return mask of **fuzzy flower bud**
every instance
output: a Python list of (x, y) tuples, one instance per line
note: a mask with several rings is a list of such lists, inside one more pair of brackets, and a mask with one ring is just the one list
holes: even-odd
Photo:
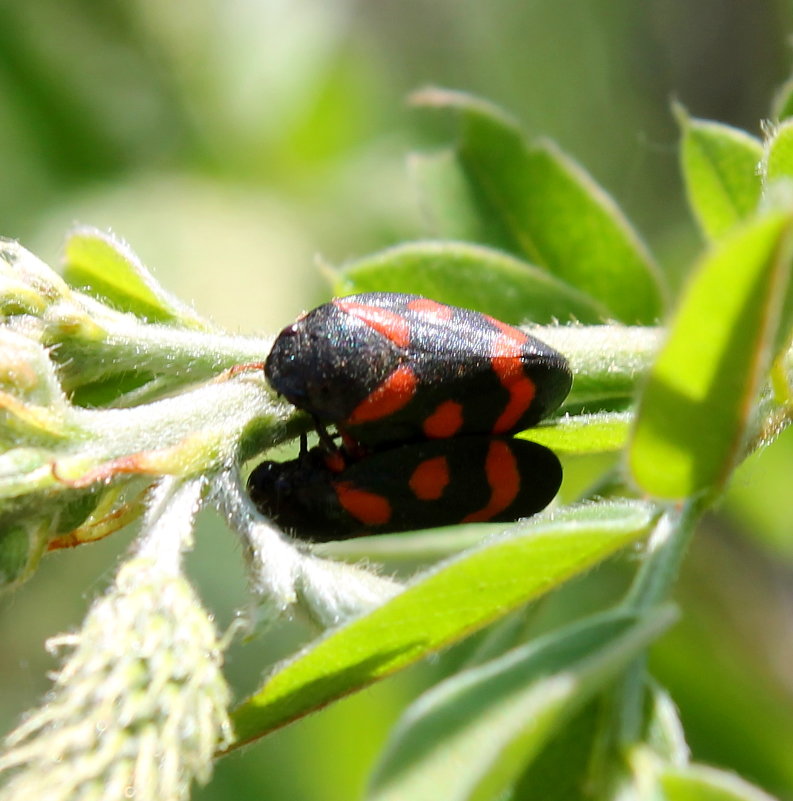
[(175, 801), (188, 798), (191, 781), (206, 782), (210, 776), (214, 751), (231, 743), (232, 733), (227, 711), (231, 693), (221, 672), (222, 652), (214, 626), (182, 574), (146, 556), (137, 556), (122, 567), (113, 586), (91, 609), (80, 633), (51, 640), (51, 646), (71, 646), (73, 651), (56, 676), (54, 686), (40, 707), (32, 712), (6, 740), (4, 752), (0, 753), (0, 774), (6, 774), (6, 785), (0, 789), (0, 800), (46, 799), (52, 801), (120, 801), (134, 797), (139, 801)]

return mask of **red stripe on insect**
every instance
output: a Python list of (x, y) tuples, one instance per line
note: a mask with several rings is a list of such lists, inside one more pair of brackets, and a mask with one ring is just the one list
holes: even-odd
[(425, 316), (434, 320), (449, 320), (453, 316), (454, 310), (450, 306), (425, 298), (419, 298), (410, 301), (407, 305), (407, 309)]
[(522, 347), (528, 342), (528, 336), (517, 328), (501, 321), (488, 315), (481, 315), (485, 319), (500, 331), (503, 337), (505, 337), (515, 344)]
[(375, 526), (387, 524), (391, 517), (392, 512), (390, 502), (384, 497), (378, 494), (358, 489), (349, 482), (338, 482), (333, 485), (340, 504), (350, 515), (365, 525)]
[(421, 500), (438, 500), (442, 495), (450, 480), (448, 462), (446, 457), (441, 456), (429, 459), (419, 464), (413, 472), (408, 482), (411, 490), (416, 497)]
[(461, 522), (482, 522), (487, 521), (506, 509), (515, 499), (520, 489), (521, 480), (516, 460), (512, 451), (506, 443), (501, 441), (493, 441), (489, 446), (485, 464), (486, 477), (491, 491), (491, 497), (483, 508), (464, 517)]
[(387, 417), (404, 407), (414, 397), (418, 381), (416, 375), (409, 367), (401, 366), (395, 370), (355, 408), (347, 419), (346, 424), (357, 424), (380, 419)]
[(391, 341), (398, 347), (407, 348), (410, 341), (410, 324), (398, 313), (365, 304), (358, 303), (341, 298), (332, 302), (343, 311), (359, 319)]
[(492, 367), (502, 384), (509, 393), (509, 399), (504, 409), (495, 422), (492, 431), (497, 434), (513, 430), (520, 419), (530, 407), (536, 394), (536, 385), (525, 375), (522, 359), (522, 348), (513, 338), (506, 336), (498, 336), (492, 345), (494, 354), (491, 358)]
[(447, 438), (455, 435), (463, 425), (463, 408), (461, 404), (455, 401), (450, 400), (440, 403), (432, 414), (427, 417), (422, 425), (423, 432), (429, 439)]

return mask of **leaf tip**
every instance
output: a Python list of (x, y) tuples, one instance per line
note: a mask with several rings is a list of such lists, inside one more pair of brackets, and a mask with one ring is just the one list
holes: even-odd
[(691, 118), (687, 108), (681, 101), (674, 97), (671, 102), (671, 110), (674, 118), (681, 130), (681, 132), (685, 132), (687, 128)]

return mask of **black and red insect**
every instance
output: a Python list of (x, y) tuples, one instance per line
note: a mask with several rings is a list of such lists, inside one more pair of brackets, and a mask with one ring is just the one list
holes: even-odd
[(533, 442), (502, 437), (464, 436), (447, 439), (428, 440), (377, 451), (356, 461), (344, 463), (320, 446), (305, 451), (296, 459), (284, 462), (265, 461), (254, 469), (248, 480), (248, 491), (258, 510), (303, 540), (323, 541), (471, 522), (505, 522), (532, 515), (546, 507), (558, 490), (563, 476), (560, 464), (553, 451)]
[(571, 388), (572, 376), (567, 360), (554, 349), (516, 328), (484, 314), (443, 304), (417, 295), (380, 292), (338, 298), (307, 313), (279, 334), (265, 363), (265, 375), (274, 389), (297, 407), (311, 414), (322, 434), (330, 424), (349, 440), (368, 448), (427, 439), (440, 439), (470, 434), (505, 435), (530, 427), (559, 407)]

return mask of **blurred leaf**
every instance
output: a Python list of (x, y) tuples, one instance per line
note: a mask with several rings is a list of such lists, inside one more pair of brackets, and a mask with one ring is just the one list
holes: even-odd
[(591, 801), (592, 795), (588, 790), (592, 760), (595, 744), (602, 735), (603, 717), (603, 697), (597, 697), (573, 716), (544, 746), (541, 752), (534, 758), (518, 781), (509, 799), (517, 801)]
[(606, 309), (560, 280), (526, 262), (494, 249), (460, 242), (418, 242), (395, 247), (344, 266), (338, 273), (336, 291), (340, 294), (373, 291), (411, 292), (425, 295), (450, 304), (479, 310), (511, 324), (520, 324), (528, 320), (541, 324), (559, 321), (601, 322), (609, 315)]
[(414, 101), (422, 105), (453, 109), (461, 115), (461, 133), (455, 150), (479, 215), (487, 222), (486, 243), (522, 256), (605, 305), (614, 318), (630, 323), (654, 323), (662, 309), (657, 268), (643, 245), (611, 198), (576, 164), (547, 141), (527, 145), (518, 128), (500, 110), (472, 96), (456, 92), (432, 89), (415, 94)]
[[(610, 695), (604, 694), (597, 697), (578, 713), (547, 743), (522, 776), (511, 797), (517, 801), (589, 801), (613, 796), (606, 792), (601, 792), (603, 782), (613, 785), (615, 774), (625, 769), (624, 754), (619, 750), (615, 751), (603, 742), (605, 730), (611, 722)], [(686, 764), (688, 753), (674, 705), (666, 692), (651, 684), (647, 688), (648, 708), (643, 741), (639, 748), (665, 761), (674, 764)]]
[(396, 730), (374, 775), (368, 798), (378, 801), (436, 799), (441, 786), (444, 799), (456, 800), (491, 799), (508, 790), (537, 753), (564, 723), (671, 623), (673, 612), (659, 609), (642, 617), (617, 611), (576, 624), (509, 653), (496, 660), (457, 675), (434, 688), (411, 706)]
[(771, 796), (732, 773), (701, 765), (690, 765), (683, 767), (670, 767), (663, 770), (660, 775), (660, 783), (665, 801), (775, 801)]
[(211, 326), (186, 305), (169, 293), (156, 281), (127, 244), (111, 235), (90, 227), (79, 227), (71, 232), (65, 244), (64, 253), (64, 276), (69, 283), (108, 303), (120, 311), (130, 312), (150, 322), (168, 323), (200, 330), (209, 330)]
[(765, 178), (768, 183), (776, 179), (784, 178), (793, 179), (793, 119), (779, 125), (774, 131), (767, 144), (767, 153), (765, 165)]
[(689, 751), (677, 708), (669, 693), (664, 689), (651, 682), (648, 688), (650, 708), (645, 721), (645, 730), (644, 734), (645, 742), (652, 748), (653, 752), (661, 757), (670, 764), (687, 764), (689, 756)]
[(714, 240), (756, 210), (761, 192), (761, 180), (758, 172), (763, 156), (763, 147), (758, 140), (738, 129), (723, 124), (689, 117), (679, 104), (674, 109), (682, 131), (681, 154), (683, 176), (689, 203), (705, 236)]
[[(769, 212), (730, 234), (708, 253), (692, 279), (671, 326), (669, 336), (653, 368), (639, 408), (629, 459), (635, 480), (647, 491), (665, 498), (679, 498), (725, 482), (740, 455), (751, 406), (766, 375), (774, 347), (781, 341), (779, 333), (789, 331), (788, 294), (793, 220), (789, 213)], [(784, 307), (786, 319), (779, 321)]]
[(650, 670), (667, 689), (678, 705), (688, 741), (698, 760), (728, 766), (772, 792), (788, 798), (793, 783), (793, 699), (787, 673), (790, 657), (788, 598), (779, 595), (779, 567), (769, 563), (736, 538), (724, 536), (724, 530), (712, 517), (709, 525), (701, 526), (691, 546), (675, 596), (685, 612), (679, 623), (652, 647)]
[(781, 564), (793, 564), (793, 540), (791, 536), (790, 521), (793, 517), (793, 496), (789, 491), (790, 483), (789, 478), (793, 471), (793, 428), (788, 427), (782, 432), (772, 448), (759, 449), (748, 457), (738, 468), (720, 509), (728, 516), (731, 525), (735, 525), (742, 531), (742, 536), (754, 541), (761, 549)]
[(425, 225), (434, 237), (445, 239), (487, 243), (506, 251), (511, 251), (510, 244), (488, 216), (481, 213), (476, 200), (474, 188), (469, 182), (468, 177), (456, 151), (449, 149), (438, 152), (410, 154), (408, 164), (411, 177), (420, 193), (420, 207)]
[(370, 614), (329, 634), (268, 678), (262, 688), (239, 707), (233, 716), (239, 744), (250, 740), (394, 672), (467, 635), (588, 568), (644, 534), (654, 518), (652, 505), (628, 501), (585, 505), (510, 527), (507, 534), (419, 576), (405, 591)]
[(9, 515), (4, 515), (2, 530), (0, 530), (0, 594), (15, 589), (31, 576), (35, 571), (47, 545), (47, 540), (51, 530), (51, 519), (47, 514), (43, 517), (31, 514), (17, 519)]
[(572, 455), (613, 452), (621, 450), (627, 441), (633, 414), (625, 412), (599, 413), (566, 416), (555, 421), (551, 424), (543, 425), (522, 432), (518, 437), (540, 443), (559, 453)]
[(781, 122), (793, 115), (793, 79), (789, 79), (780, 86), (776, 92), (772, 102), (772, 119)]

